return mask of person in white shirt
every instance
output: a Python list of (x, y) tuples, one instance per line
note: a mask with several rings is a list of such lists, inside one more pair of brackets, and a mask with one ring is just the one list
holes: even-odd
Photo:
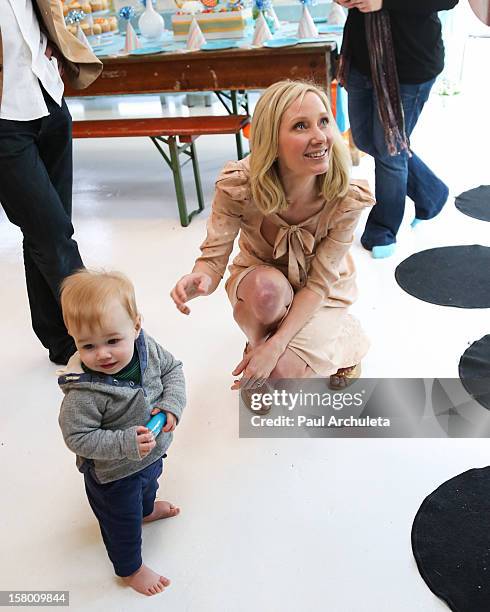
[(71, 118), (63, 97), (64, 86), (61, 77), (63, 70), (72, 87), (82, 88), (88, 86), (101, 72), (102, 66), (92, 52), (66, 30), (64, 23), (61, 2), (50, 0), (0, 0), (0, 201), (9, 220), (22, 230), (26, 280), (33, 328), (40, 341), (49, 351), (50, 360), (65, 364), (76, 348), (64, 325), (59, 302), (59, 287), (64, 278), (83, 265), (73, 234), (71, 219), (72, 197), (72, 155)]

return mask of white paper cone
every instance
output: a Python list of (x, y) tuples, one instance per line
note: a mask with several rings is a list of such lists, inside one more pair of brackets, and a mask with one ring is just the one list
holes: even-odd
[(314, 23), (310, 13), (306, 5), (304, 5), (301, 19), (299, 23), (297, 35), (299, 39), (315, 37), (318, 37), (319, 35), (318, 31)]
[(125, 51), (126, 53), (142, 47), (141, 43), (133, 27), (129, 20), (126, 28), (126, 32)]
[(92, 48), (87, 38), (80, 25), (78, 25), (76, 35), (79, 41), (81, 42), (87, 47), (91, 50)]
[(280, 22), (274, 9), (271, 4), (270, 8), (267, 9), (268, 14), (272, 17), (276, 31), (280, 29), (280, 26), (281, 28)]
[(346, 16), (345, 12), (341, 6), (335, 3), (333, 3), (330, 10), (327, 21), (331, 25), (339, 25), (343, 26), (346, 21)]
[(256, 20), (254, 34), (253, 38), (252, 45), (257, 46), (262, 46), (264, 42), (272, 38), (272, 34), (262, 12), (261, 12)]
[(189, 30), (187, 40), (187, 49), (193, 51), (201, 49), (202, 45), (205, 44), (206, 40), (195, 18), (193, 18)]

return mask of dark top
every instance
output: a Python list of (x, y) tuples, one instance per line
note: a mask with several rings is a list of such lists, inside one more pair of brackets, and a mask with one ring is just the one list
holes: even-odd
[[(459, 0), (384, 0), (383, 7), (389, 11), (398, 75), (400, 83), (420, 83), (428, 81), (435, 77), (444, 69), (444, 49), (441, 33), (441, 24), (437, 14), (438, 10), (449, 10), (456, 6)], [(351, 48), (351, 61), (353, 66), (363, 74), (369, 75), (371, 71), (365, 33), (364, 14), (357, 9), (350, 9), (346, 25), (349, 30), (349, 37)]]

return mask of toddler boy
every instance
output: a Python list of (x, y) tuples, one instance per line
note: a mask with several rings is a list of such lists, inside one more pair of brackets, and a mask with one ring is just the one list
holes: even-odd
[[(141, 317), (138, 312), (132, 283), (121, 273), (81, 270), (65, 279), (62, 285), (61, 302), (64, 321), (69, 333), (74, 339), (77, 349), (58, 381), (65, 396), (61, 406), (59, 422), (66, 445), (77, 455), (77, 466), (84, 475), (86, 493), (91, 507), (99, 522), (104, 543), (117, 575), (138, 592), (147, 595), (153, 595), (163, 591), (171, 582), (142, 563), (141, 538), (142, 523), (176, 516), (180, 509), (165, 501), (155, 501), (158, 479), (162, 472), (162, 459), (172, 440), (172, 432), (180, 419), (185, 403), (185, 384), (181, 363), (141, 329)], [(160, 410), (166, 413), (167, 420), (162, 432), (156, 437), (143, 425)]]

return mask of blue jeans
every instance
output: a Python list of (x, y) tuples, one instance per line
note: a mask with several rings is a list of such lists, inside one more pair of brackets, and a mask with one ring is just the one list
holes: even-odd
[[(413, 151), (410, 158), (405, 151), (393, 157), (389, 155), (385, 142), (384, 132), (378, 113), (375, 93), (371, 79), (351, 67), (347, 83), (349, 116), (353, 139), (358, 148), (375, 158), (375, 197), (377, 203), (371, 211), (361, 241), (362, 245), (370, 251), (374, 246), (388, 245), (396, 242), (396, 235), (403, 218), (407, 194), (415, 203), (415, 216), (420, 219), (431, 219), (439, 213), (448, 198), (448, 188)], [(435, 80), (435, 79), (419, 84), (399, 84), (405, 119), (405, 128), (408, 137), (412, 133)]]

